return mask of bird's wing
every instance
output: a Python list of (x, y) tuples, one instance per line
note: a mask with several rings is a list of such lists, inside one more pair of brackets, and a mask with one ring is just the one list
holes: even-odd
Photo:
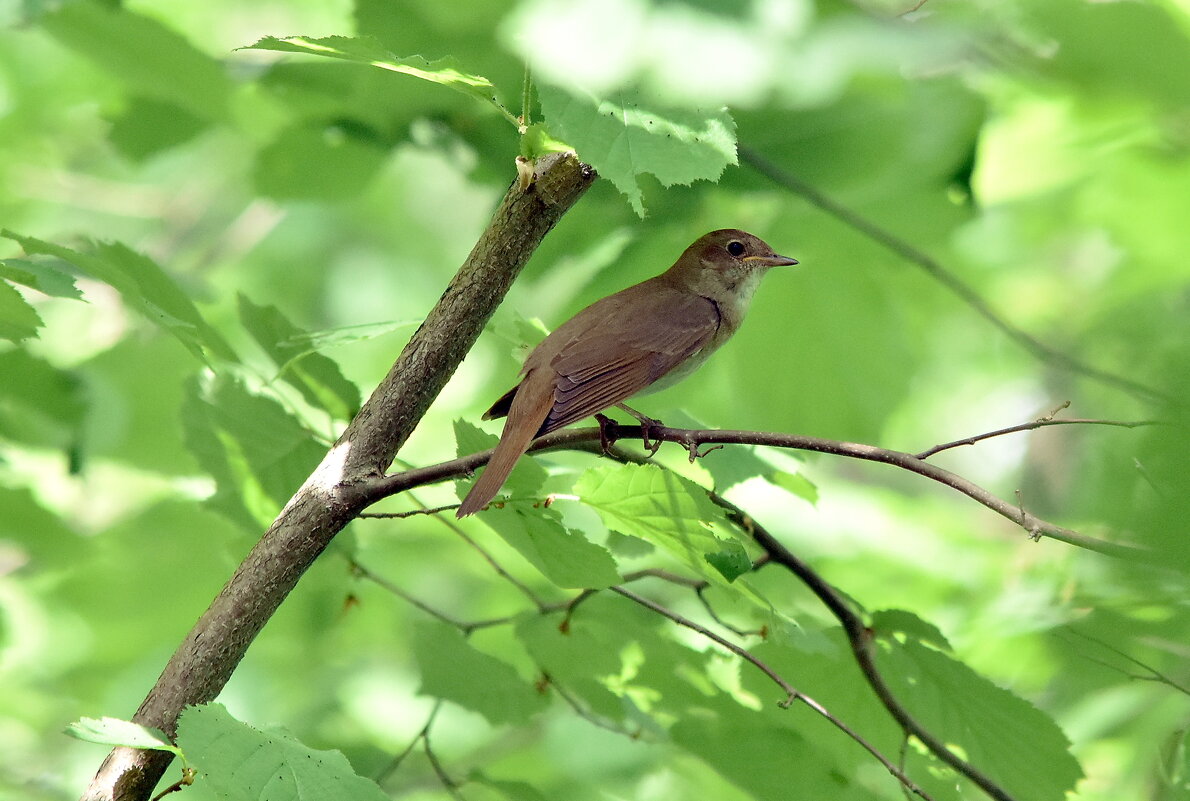
[(626, 320), (607, 315), (592, 315), (584, 329), (574, 332), (569, 341), (548, 363), (556, 375), (553, 405), (537, 435), (543, 434), (584, 418), (630, 398), (678, 366), (689, 357), (707, 345), (717, 332), (720, 320), (718, 309), (713, 302), (701, 297), (655, 285), (630, 304), (639, 320)]

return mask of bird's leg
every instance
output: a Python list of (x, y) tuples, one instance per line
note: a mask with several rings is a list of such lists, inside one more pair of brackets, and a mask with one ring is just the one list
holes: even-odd
[(600, 436), (600, 444), (604, 455), (608, 457), (611, 453), (611, 448), (618, 437), (617, 434), (617, 423), (613, 420), (605, 415), (598, 413), (594, 415), (599, 426)]
[(660, 421), (649, 417), (633, 409), (625, 404), (619, 403), (618, 407), (638, 420), (641, 424), (642, 436), (642, 446), (649, 451), (649, 457), (654, 456), (662, 444), (661, 440), (651, 438), (654, 432), (664, 426)]

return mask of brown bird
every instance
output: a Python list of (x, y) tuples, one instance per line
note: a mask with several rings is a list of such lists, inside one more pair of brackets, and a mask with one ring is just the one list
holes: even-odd
[(739, 328), (759, 281), (770, 267), (798, 264), (797, 260), (776, 254), (766, 242), (742, 230), (726, 229), (710, 232), (693, 243), (666, 272), (593, 303), (547, 336), (526, 359), (522, 370), (523, 380), (500, 399), (483, 415), (483, 419), (508, 418), (491, 460), (458, 509), (457, 517), (467, 516), (486, 506), (501, 488), (515, 464), (536, 438), (639, 395), (669, 387), (695, 370)]

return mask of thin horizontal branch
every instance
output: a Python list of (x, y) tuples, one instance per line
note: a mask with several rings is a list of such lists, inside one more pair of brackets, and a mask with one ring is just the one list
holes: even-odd
[[(693, 454), (703, 445), (726, 444), (759, 445), (824, 453), (896, 466), (953, 488), (1025, 529), (1034, 538), (1043, 536), (1113, 557), (1140, 560), (1150, 558), (1150, 552), (1137, 546), (1119, 544), (1089, 536), (1047, 521), (1022, 509), (1020, 505), (999, 498), (970, 480), (925, 461), (912, 454), (863, 444), (831, 440), (810, 436), (734, 430), (697, 430), (650, 426), (649, 439), (682, 444)], [(360, 490), (369, 504), (411, 488), (468, 475), (488, 461), (493, 450), (487, 450), (431, 466), (405, 471), (367, 482)], [(600, 428), (558, 430), (536, 440), (528, 451), (588, 448), (601, 441)], [(642, 434), (640, 425), (625, 426), (616, 424), (613, 433), (621, 439), (639, 438)]]
[(1133, 428), (1156, 425), (1158, 421), (1126, 421), (1080, 418), (1065, 418), (1061, 419), (1040, 419), (937, 445), (914, 455), (916, 459), (925, 460), (940, 452), (961, 446), (972, 445), (990, 438), (1052, 426), (1071, 425), (1092, 425)]

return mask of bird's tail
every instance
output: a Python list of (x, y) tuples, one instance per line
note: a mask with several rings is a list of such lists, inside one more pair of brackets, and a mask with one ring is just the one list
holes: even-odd
[(456, 514), (458, 518), (472, 514), (487, 505), (501, 488), (519, 459), (536, 437), (553, 404), (552, 382), (545, 376), (535, 376), (530, 373), (520, 385), (510, 407), (503, 433), (488, 464), (461, 504)]

